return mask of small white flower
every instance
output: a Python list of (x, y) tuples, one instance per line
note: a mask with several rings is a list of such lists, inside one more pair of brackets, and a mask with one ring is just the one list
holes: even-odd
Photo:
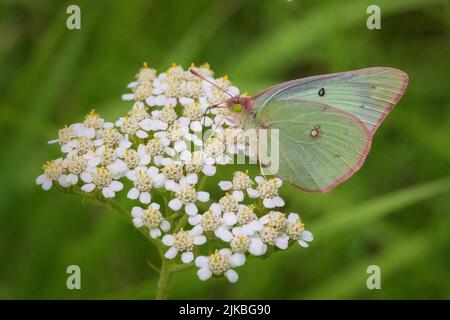
[(71, 126), (78, 137), (83, 137), (93, 139), (96, 135), (97, 130), (108, 128), (113, 128), (114, 124), (110, 122), (106, 122), (101, 116), (93, 110), (87, 114), (83, 123), (76, 123)]
[(185, 149), (180, 155), (181, 160), (183, 160), (187, 173), (197, 173), (201, 172), (208, 176), (212, 176), (216, 173), (216, 169), (214, 165), (214, 160), (206, 155), (203, 151), (197, 151), (191, 152)]
[(144, 101), (151, 96), (152, 96), (153, 92), (153, 81), (149, 80), (150, 81), (138, 81), (135, 83), (130, 83), (132, 84), (128, 86), (132, 88), (133, 92), (133, 93), (126, 94), (122, 95), (122, 99), (127, 101), (129, 100)]
[(181, 252), (181, 259), (183, 263), (189, 263), (194, 260), (194, 256), (193, 251), (195, 247), (206, 243), (206, 237), (202, 234), (202, 230), (200, 226), (196, 226), (188, 231), (181, 230), (177, 233), (173, 235), (165, 235), (162, 239), (163, 244), (170, 247), (166, 252), (164, 256), (168, 259), (173, 259), (177, 256), (178, 252)]
[(213, 275), (218, 276), (223, 274), (227, 278), (230, 283), (236, 283), (239, 277), (237, 273), (233, 268), (241, 266), (245, 263), (245, 255), (241, 254), (233, 254), (230, 249), (221, 249), (212, 254), (208, 257), (204, 256), (200, 256), (195, 259), (195, 264), (199, 269), (197, 273), (198, 276), (201, 281), (204, 281), (208, 279)]
[(257, 216), (254, 212), (255, 206), (253, 205), (248, 206), (244, 205), (240, 205), (236, 214), (236, 223), (241, 229), (243, 234), (249, 235), (249, 236), (253, 235), (257, 232), (262, 230), (263, 224), (259, 220)]
[(186, 214), (190, 216), (194, 216), (198, 213), (198, 209), (195, 203), (198, 201), (203, 202), (208, 202), (210, 196), (208, 192), (201, 191), (197, 192), (195, 188), (196, 178), (195, 180), (192, 175), (187, 177), (182, 178), (179, 183), (172, 186), (171, 189), (176, 193), (176, 197), (169, 202), (169, 207), (174, 211), (178, 211), (184, 206)]
[(173, 124), (169, 125), (166, 131), (160, 131), (155, 133), (155, 137), (157, 137), (161, 140), (163, 144), (167, 145), (167, 142), (172, 143), (173, 147), (177, 152), (181, 152), (187, 149), (187, 145), (185, 140), (190, 140), (194, 139), (193, 135), (187, 134), (189, 133), (188, 122), (186, 118), (181, 118), (176, 120)]
[(151, 202), (151, 191), (153, 187), (160, 188), (164, 185), (164, 175), (159, 172), (158, 168), (152, 166), (148, 168), (146, 167), (140, 166), (128, 172), (127, 177), (129, 180), (133, 181), (134, 185), (130, 190), (127, 195), (128, 198), (133, 199), (139, 199), (140, 203), (147, 204)]
[(88, 163), (88, 167), (96, 167), (100, 165), (107, 168), (110, 173), (111, 173), (113, 178), (117, 179), (127, 174), (128, 170), (128, 166), (123, 160), (119, 158), (118, 153), (116, 148), (106, 145), (102, 145), (96, 149), (92, 157), (89, 158)]
[(210, 157), (215, 161), (215, 163), (223, 165), (227, 164), (231, 159), (226, 153), (226, 146), (223, 141), (222, 137), (219, 135), (215, 135), (215, 134), (207, 138), (203, 144), (203, 151)]
[(209, 107), (209, 103), (205, 97), (201, 97), (197, 100), (190, 98), (181, 98), (180, 103), (184, 106), (183, 113), (184, 118), (186, 118), (189, 123), (190, 129), (194, 132), (202, 132), (204, 127), (209, 127), (215, 122), (209, 116), (205, 114)]
[(163, 141), (160, 139), (156, 137), (157, 138), (150, 139), (145, 146), (145, 151), (153, 160), (154, 164), (158, 166), (162, 165), (165, 165), (169, 163), (167, 161), (165, 164), (161, 163), (164, 158), (163, 156), (166, 154), (170, 156), (171, 156), (175, 155), (175, 151), (171, 148), (169, 146), (170, 142), (168, 141)]
[(259, 256), (265, 254), (267, 250), (267, 245), (263, 243), (261, 239), (256, 235), (249, 236), (246, 231), (241, 227), (236, 227), (232, 229), (233, 237), (230, 241), (230, 247), (232, 251), (238, 253), (243, 254), (247, 252), (255, 256)]
[(169, 125), (173, 123), (177, 120), (178, 116), (175, 110), (175, 104), (170, 104), (165, 106), (160, 110), (156, 110), (152, 111), (152, 118), (157, 121), (161, 121), (162, 122), (166, 125), (159, 130), (166, 130)]
[(59, 159), (49, 161), (45, 164), (44, 164), (42, 168), (44, 173), (36, 178), (36, 184), (41, 185), (44, 190), (49, 190), (52, 186), (54, 181), (60, 180), (60, 185), (64, 187), (70, 186), (65, 184), (65, 181), (61, 180), (61, 178), (63, 176), (64, 170), (62, 159), (58, 158)]
[(289, 241), (289, 237), (284, 233), (279, 233), (274, 227), (266, 226), (258, 233), (260, 238), (264, 243), (269, 245), (278, 247), (280, 249), (287, 249)]
[(255, 179), (258, 185), (257, 190), (250, 188), (247, 191), (249, 196), (253, 198), (259, 198), (263, 199), (263, 203), (264, 207), (268, 208), (283, 207), (285, 204), (284, 200), (279, 196), (278, 191), (282, 184), (282, 180), (278, 178), (266, 179), (258, 175)]
[(164, 219), (160, 211), (160, 205), (156, 203), (151, 203), (147, 209), (144, 209), (140, 207), (133, 207), (131, 212), (133, 219), (134, 225), (138, 228), (143, 226), (149, 229), (149, 233), (152, 239), (157, 238), (161, 236), (161, 231), (166, 232), (170, 230), (170, 223)]
[(248, 250), (250, 254), (254, 255), (255, 256), (259, 256), (264, 255), (267, 251), (267, 246), (262, 240), (259, 236), (252, 236), (251, 238), (251, 242)]
[(264, 243), (266, 243), (270, 245), (274, 245), (281, 249), (287, 249), (289, 242), (289, 236), (285, 233), (288, 225), (288, 221), (284, 213), (277, 211), (272, 211), (260, 218), (260, 222), (265, 226), (259, 233), (260, 236)]
[(238, 210), (239, 206), (239, 200), (234, 197), (234, 196), (227, 193), (227, 194), (219, 199), (219, 204), (223, 212), (227, 213), (228, 212), (235, 212)]
[(88, 167), (87, 161), (84, 157), (76, 155), (71, 155), (63, 160), (63, 167), (67, 169), (67, 174), (65, 174), (59, 179), (63, 183), (60, 185), (65, 185), (69, 186), (77, 184), (79, 180), (79, 177), (82, 177), (87, 174), (91, 168)]
[[(163, 94), (166, 90), (168, 86), (167, 81), (167, 74), (165, 73), (161, 73), (157, 78), (153, 80), (153, 93), (155, 98), (157, 97), (164, 97), (164, 99), (167, 99)], [(157, 101), (146, 101), (149, 106), (163, 106), (164, 102), (162, 98), (159, 99), (161, 100)]]
[(131, 109), (127, 112), (127, 114), (129, 117), (133, 117), (139, 121), (149, 117), (149, 114), (148, 109), (145, 105), (145, 104), (139, 101), (136, 101), (133, 105)]
[[(161, 164), (163, 167), (161, 171), (164, 175), (166, 179), (165, 188), (171, 191), (175, 191), (175, 187), (180, 180), (183, 176), (183, 163), (180, 161), (175, 161), (170, 158), (165, 158), (161, 160)], [(197, 183), (197, 175), (189, 175), (190, 183), (193, 184)]]
[(88, 173), (83, 177), (85, 184), (80, 188), (85, 192), (91, 192), (97, 188), (101, 190), (102, 193), (105, 198), (111, 198), (115, 197), (115, 193), (123, 189), (123, 185), (121, 182), (114, 180), (111, 173), (107, 168), (103, 167), (97, 167), (93, 173)]
[(149, 118), (146, 118), (140, 121), (134, 117), (133, 117), (125, 116), (127, 117), (122, 117), (117, 120), (115, 124), (116, 124), (116, 126), (120, 127), (122, 133), (132, 136), (136, 136), (139, 138), (144, 139), (148, 137), (148, 133), (141, 128), (142, 126), (141, 124)]
[(233, 237), (232, 233), (229, 230), (230, 226), (226, 224), (223, 217), (222, 218), (221, 207), (217, 203), (213, 203), (207, 211), (202, 214), (193, 215), (189, 217), (189, 223), (192, 225), (200, 225), (204, 233), (213, 233), (217, 238), (223, 240), (221, 241), (230, 242)]
[(102, 128), (97, 131), (97, 137), (99, 138), (93, 141), (95, 146), (100, 146), (105, 145), (110, 147), (114, 147), (118, 145), (124, 138), (123, 137), (115, 128)]
[(247, 172), (237, 171), (233, 173), (233, 181), (219, 181), (219, 187), (223, 190), (227, 191), (228, 190), (232, 190), (232, 194), (235, 199), (239, 201), (244, 201), (244, 195), (243, 191), (246, 191), (252, 188), (253, 182), (249, 176)]
[(151, 156), (147, 153), (146, 145), (140, 144), (136, 150), (131, 148), (120, 147), (116, 149), (116, 152), (119, 157), (123, 159), (128, 168), (128, 169), (132, 170), (139, 166), (145, 166), (149, 164), (151, 160)]
[(308, 242), (313, 241), (313, 235), (311, 232), (304, 229), (304, 225), (300, 218), (298, 214), (294, 213), (290, 213), (287, 218), (288, 222), (286, 229), (286, 232), (290, 239), (292, 239), (298, 242), (300, 246), (305, 247), (309, 246)]
[(48, 141), (49, 144), (59, 143), (61, 147), (62, 150), (67, 150), (67, 145), (73, 141), (76, 137), (76, 135), (72, 127), (72, 126), (67, 127), (66, 125), (64, 128), (58, 130), (58, 139), (56, 139)]

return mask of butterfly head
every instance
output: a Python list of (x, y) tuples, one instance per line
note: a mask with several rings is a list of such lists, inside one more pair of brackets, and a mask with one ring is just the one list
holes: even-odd
[(247, 115), (254, 115), (253, 104), (254, 98), (246, 96), (240, 96), (238, 95), (234, 96), (210, 80), (206, 78), (193, 69), (188, 70), (194, 75), (207, 82), (211, 85), (217, 88), (223, 92), (231, 98), (226, 99), (223, 103), (218, 103), (210, 107), (213, 108), (220, 107), (220, 105), (225, 104), (225, 107), (232, 109), (232, 111), (240, 113), (244, 110)]
[(224, 104), (233, 111), (239, 113), (244, 112), (247, 114), (252, 114), (254, 113), (253, 106), (253, 99), (252, 97), (240, 96), (235, 96), (225, 100)]

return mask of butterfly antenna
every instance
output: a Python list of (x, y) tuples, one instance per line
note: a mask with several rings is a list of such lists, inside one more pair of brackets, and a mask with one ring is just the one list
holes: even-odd
[(216, 84), (206, 78), (193, 69), (191, 67), (189, 70), (192, 74), (209, 83), (223, 92), (232, 98), (234, 98), (234, 96)]
[[(226, 94), (231, 98), (235, 98), (234, 96), (216, 84), (206, 78), (200, 74), (192, 68), (191, 69), (190, 67), (189, 72), (203, 80), (207, 82), (218, 89)], [(208, 107), (204, 113), (203, 116), (203, 126), (205, 126), (206, 118), (206, 116), (209, 110), (215, 108), (227, 108), (219, 106), (226, 101), (222, 101), (222, 102), (214, 104), (214, 105)]]

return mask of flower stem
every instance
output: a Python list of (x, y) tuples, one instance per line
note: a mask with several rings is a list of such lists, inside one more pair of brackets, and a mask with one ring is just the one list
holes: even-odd
[(163, 259), (160, 271), (160, 275), (157, 288), (155, 299), (158, 300), (163, 300), (167, 299), (169, 286), (171, 278), (172, 278), (172, 269), (169, 261)]

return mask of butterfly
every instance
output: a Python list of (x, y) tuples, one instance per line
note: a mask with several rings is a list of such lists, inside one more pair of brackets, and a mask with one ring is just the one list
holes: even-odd
[[(409, 79), (406, 73), (398, 69), (387, 67), (374, 67), (345, 72), (315, 76), (290, 81), (275, 85), (253, 96), (232, 96), (223, 102), (224, 106), (231, 108), (236, 105), (242, 106), (241, 118), (244, 128), (263, 128), (279, 130), (279, 168), (277, 176), (283, 180), (303, 190), (313, 192), (327, 192), (348, 179), (361, 168), (370, 150), (372, 139), (377, 129), (400, 99), (407, 88)], [(210, 81), (191, 69), (192, 73), (215, 85)]]

